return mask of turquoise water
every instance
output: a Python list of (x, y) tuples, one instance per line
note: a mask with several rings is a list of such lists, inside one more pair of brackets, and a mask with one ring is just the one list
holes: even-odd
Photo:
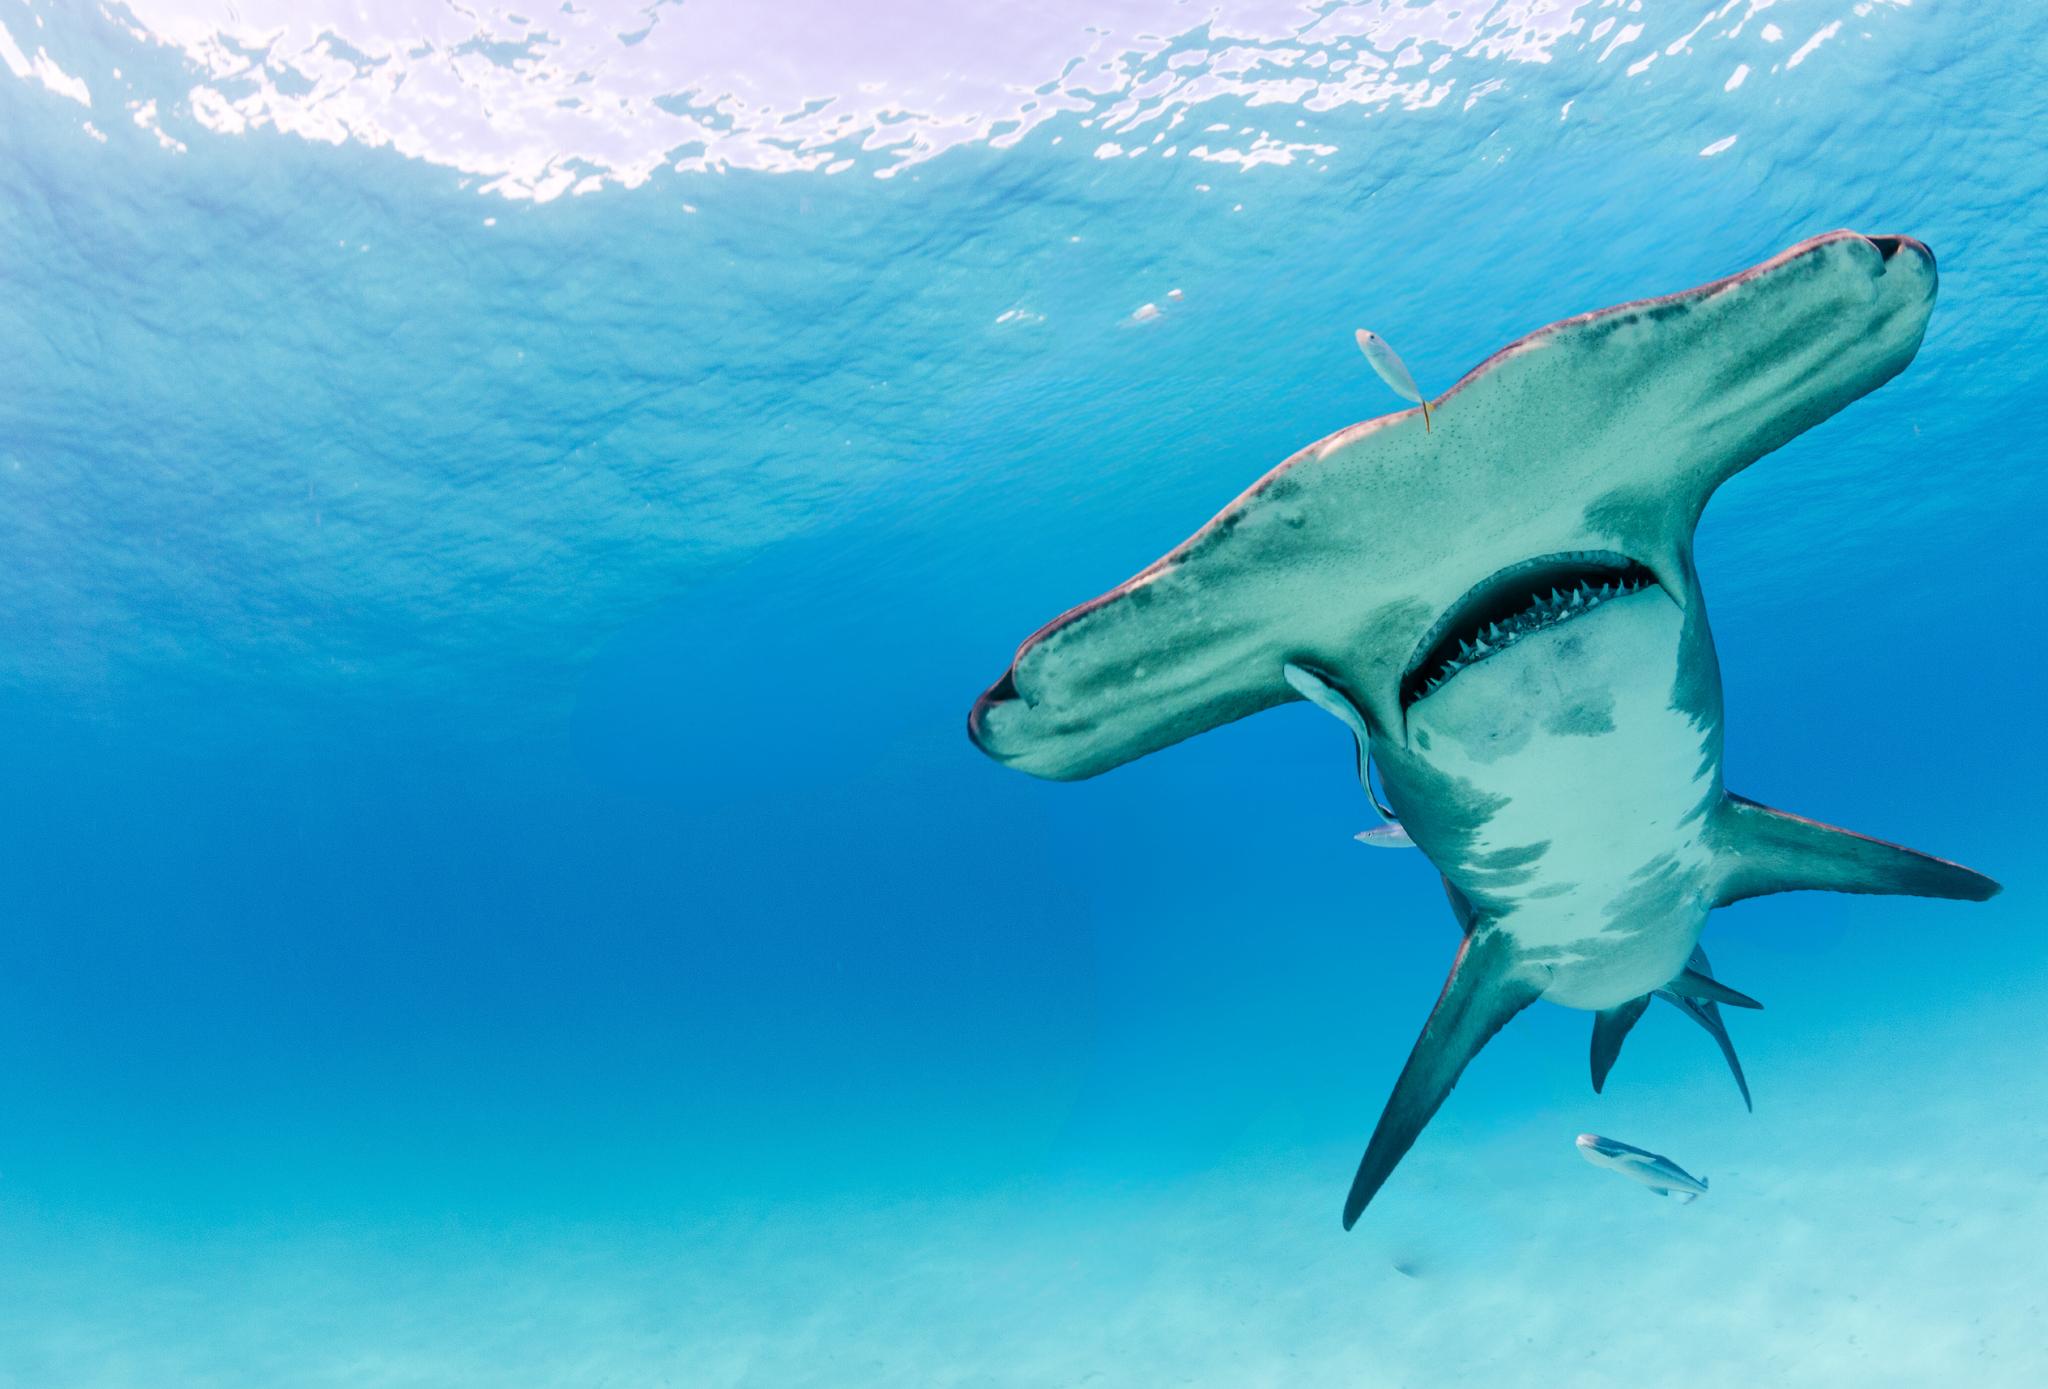
[[(2034, 1385), (2048, 1378), (2038, 833), (2044, 478), (2048, 10), (2024, 4), (1122, 4), (813, 6), (20, 5), (0, 13), (0, 714), (0, 1385), (1390, 1385)], [(2007, 885), (1989, 905), (1803, 895), (1743, 903), (1708, 927), (1717, 972), (1769, 1008), (1729, 1019), (1757, 1100), (1747, 1115), (1711, 1044), (1671, 1010), (1651, 1011), (1600, 1097), (1586, 1081), (1586, 1015), (1533, 1007), (1492, 1043), (1355, 1231), (1338, 1228), (1343, 1189), (1458, 940), (1428, 865), (1350, 842), (1371, 822), (1341, 729), (1306, 705), (1269, 712), (1081, 785), (1035, 783), (978, 755), (961, 726), (1023, 635), (1148, 563), (1302, 443), (1396, 406), (1350, 341), (1372, 326), (1435, 393), (1508, 340), (1561, 316), (1703, 283), (1832, 227), (1915, 234), (1940, 256), (1942, 294), (1920, 356), (1900, 378), (1733, 480), (1708, 509), (1697, 547), (1726, 682), (1729, 785), (1766, 802), (1965, 861)], [(1579, 1161), (1585, 1129), (1671, 1155), (1712, 1189), (1682, 1208)]]

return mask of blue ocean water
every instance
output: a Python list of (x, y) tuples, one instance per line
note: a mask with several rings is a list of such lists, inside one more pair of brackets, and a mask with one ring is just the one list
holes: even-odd
[[(2048, 1378), (2038, 834), (2043, 620), (2048, 9), (2017, 3), (1297, 3), (807, 6), (61, 5), (0, 2), (0, 914), (0, 1385), (1390, 1385), (2035, 1385)], [(1508, 340), (1564, 315), (1703, 283), (1832, 227), (1915, 234), (1940, 256), (1941, 300), (1906, 374), (1725, 486), (1698, 536), (1727, 690), (1729, 784), (1756, 799), (1971, 863), (2007, 885), (1989, 905), (1796, 895), (1718, 913), (1706, 939), (1721, 975), (1769, 1006), (1730, 1021), (1758, 1102), (1747, 1115), (1710, 1044), (1674, 1013), (1651, 1014), (1595, 1097), (1582, 1014), (1535, 1007), (1492, 1043), (1355, 1232), (1338, 1228), (1345, 1183), (1457, 944), (1433, 871), (1350, 841), (1371, 822), (1341, 729), (1306, 705), (1273, 711), (1079, 785), (1035, 783), (978, 755), (962, 723), (1023, 635), (1156, 557), (1302, 443), (1396, 406), (1350, 342), (1373, 326), (1436, 392)], [(1713, 1186), (1682, 1208), (1585, 1166), (1570, 1141), (1588, 1128), (1670, 1154)]]

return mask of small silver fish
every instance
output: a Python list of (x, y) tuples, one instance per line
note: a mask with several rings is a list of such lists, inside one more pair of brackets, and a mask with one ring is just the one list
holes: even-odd
[(1430, 431), (1430, 407), (1405, 364), (1386, 340), (1370, 330), (1358, 329), (1355, 335), (1359, 348), (1376, 372), (1397, 395), (1420, 406), (1423, 410), (1426, 432)]
[(1677, 1197), (1681, 1202), (1690, 1203), (1709, 1189), (1706, 1179), (1693, 1177), (1666, 1157), (1591, 1133), (1581, 1133), (1575, 1141), (1582, 1157), (1594, 1165), (1614, 1171), (1646, 1186), (1660, 1195)]

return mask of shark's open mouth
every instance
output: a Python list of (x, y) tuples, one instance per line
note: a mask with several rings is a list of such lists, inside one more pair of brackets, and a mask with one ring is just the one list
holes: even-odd
[(1402, 680), (1400, 695), (1403, 710), (1426, 697), (1464, 668), (1504, 650), (1525, 637), (1573, 619), (1609, 601), (1657, 584), (1647, 567), (1618, 553), (1593, 551), (1544, 556), (1501, 571), (1477, 585), (1446, 613), (1422, 644), (1421, 653)]

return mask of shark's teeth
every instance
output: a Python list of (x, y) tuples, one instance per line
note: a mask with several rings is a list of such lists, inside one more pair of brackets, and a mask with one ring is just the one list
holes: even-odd
[(1588, 579), (1532, 595), (1526, 607), (1508, 617), (1491, 621), (1458, 642), (1458, 649), (1423, 679), (1418, 689), (1423, 696), (1435, 692), (1461, 670), (1503, 650), (1525, 636), (1580, 615), (1612, 599), (1635, 593), (1655, 582), (1648, 572), (1636, 569), (1618, 579), (1595, 582)]

